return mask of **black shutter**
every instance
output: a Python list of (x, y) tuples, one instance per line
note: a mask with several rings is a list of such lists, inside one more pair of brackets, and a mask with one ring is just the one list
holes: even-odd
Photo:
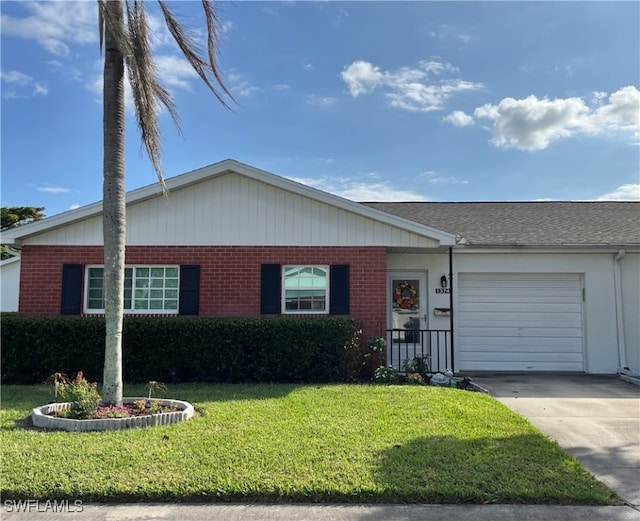
[(349, 265), (330, 265), (330, 314), (344, 315), (348, 315), (350, 311), (350, 305), (349, 296), (350, 292), (349, 281)]
[(179, 303), (179, 315), (199, 315), (199, 298), (200, 276), (200, 265), (182, 265), (180, 268), (180, 280)]
[(281, 314), (281, 268), (280, 264), (261, 264), (261, 293), (260, 310), (261, 314)]
[(60, 313), (64, 315), (80, 315), (82, 307), (82, 280), (83, 266), (80, 264), (64, 264), (62, 271), (62, 279), (61, 308)]

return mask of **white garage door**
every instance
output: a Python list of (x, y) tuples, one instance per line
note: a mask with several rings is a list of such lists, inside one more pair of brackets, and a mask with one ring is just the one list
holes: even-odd
[(458, 280), (457, 339), (457, 365), (461, 371), (584, 371), (583, 353), (582, 285), (580, 274), (461, 273)]

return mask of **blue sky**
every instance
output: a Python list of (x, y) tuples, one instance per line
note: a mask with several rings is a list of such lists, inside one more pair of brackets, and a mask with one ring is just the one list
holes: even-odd
[[(173, 95), (181, 116), (183, 136), (177, 134), (167, 114), (161, 114), (164, 174), (168, 178), (229, 157), (354, 200), (494, 201), (640, 199), (640, 2), (220, 2), (223, 34), (219, 58), (227, 85), (239, 103), (232, 112), (224, 109), (190, 71), (159, 20), (155, 2), (147, 2), (155, 27), (154, 51), (161, 76)], [(102, 151), (100, 90), (101, 64), (97, 33), (97, 9), (95, 1), (1, 2), (1, 130), (2, 206), (45, 206), (47, 216), (100, 200)], [(141, 153), (139, 135), (130, 111), (127, 142), (127, 189), (153, 184), (156, 178), (148, 159)], [(197, 33), (203, 29), (200, 2), (172, 3), (175, 12)]]

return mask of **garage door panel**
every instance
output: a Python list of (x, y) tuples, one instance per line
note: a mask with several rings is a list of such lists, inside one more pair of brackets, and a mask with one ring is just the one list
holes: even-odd
[[(578, 315), (568, 317), (564, 317), (553, 315), (547, 318), (533, 317), (529, 315), (519, 314), (514, 314), (508, 318), (513, 321), (514, 327), (537, 328), (542, 328), (547, 327), (551, 328), (558, 327), (568, 327), (581, 329), (582, 316)], [(465, 326), (469, 328), (494, 327), (503, 327), (503, 321), (492, 314), (484, 316), (479, 316), (475, 314), (465, 322)]]
[(487, 364), (484, 360), (479, 362), (464, 362), (465, 371), (486, 371), (488, 370), (498, 372), (520, 372), (524, 371), (549, 372), (583, 372), (583, 362), (558, 362), (532, 361), (523, 366), (522, 362), (500, 361), (492, 362), (491, 368), (487, 370)]
[(529, 313), (581, 313), (582, 308), (580, 303), (558, 303), (554, 301), (548, 301), (543, 303), (529, 302), (497, 302), (493, 301), (475, 302), (459, 302), (458, 313), (467, 312), (471, 313), (478, 312), (488, 312), (501, 313), (506, 312)]
[(491, 296), (499, 301), (516, 301), (524, 299), (524, 298), (543, 302), (549, 300), (549, 292), (553, 290), (554, 300), (561, 299), (567, 302), (573, 302), (576, 296), (576, 291), (572, 288), (566, 288), (566, 289), (554, 287), (553, 288), (543, 287), (529, 288), (525, 290), (522, 288), (488, 288), (469, 289), (465, 292), (464, 301), (484, 301), (487, 297), (487, 290), (491, 289)]
[(459, 275), (458, 307), (457, 352), (459, 367), (463, 370), (530, 370), (583, 371), (583, 328), (582, 279), (579, 274), (518, 273), (464, 274)]
[[(576, 353), (554, 353), (544, 357), (544, 362), (549, 363), (573, 362), (574, 363), (582, 361), (582, 357)], [(504, 353), (500, 352), (486, 352), (481, 355), (475, 356), (471, 356), (467, 355), (462, 359), (471, 362), (476, 362), (487, 361), (492, 363), (505, 361)], [(527, 364), (532, 361), (535, 361), (536, 352), (523, 352), (521, 353), (514, 353), (508, 360), (512, 362), (518, 362)]]
[(484, 328), (472, 328), (460, 327), (459, 334), (472, 337), (500, 337), (513, 338), (515, 342), (519, 338), (538, 338), (542, 337), (561, 338), (568, 338), (572, 337), (581, 339), (581, 330), (574, 328), (562, 328), (558, 327), (554, 328), (549, 327), (537, 328), (486, 327)]
[(520, 343), (516, 344), (511, 337), (489, 337), (485, 338), (478, 338), (472, 341), (462, 337), (458, 343), (458, 347), (462, 350), (467, 351), (475, 351), (484, 352), (490, 350), (500, 350), (508, 354), (509, 350), (515, 350), (525, 348), (535, 351), (536, 350), (542, 353), (547, 352), (557, 352), (560, 347), (565, 351), (578, 352), (582, 353), (582, 339), (576, 338), (574, 343), (570, 343), (563, 339), (561, 347), (556, 338), (550, 337), (546, 338), (542, 337), (527, 339), (521, 339)]

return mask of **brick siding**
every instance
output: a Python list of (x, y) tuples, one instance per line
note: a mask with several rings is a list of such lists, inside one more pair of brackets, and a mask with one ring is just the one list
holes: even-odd
[[(350, 315), (363, 321), (365, 338), (383, 334), (386, 328), (386, 249), (382, 247), (302, 247), (180, 246), (128, 246), (126, 252), (126, 263), (131, 265), (150, 264), (196, 264), (200, 266), (200, 316), (256, 316), (260, 314), (260, 267), (262, 263), (314, 265), (350, 264)], [(22, 250), (19, 313), (34, 315), (57, 315), (60, 311), (62, 264), (103, 264), (102, 246), (24, 246)]]

